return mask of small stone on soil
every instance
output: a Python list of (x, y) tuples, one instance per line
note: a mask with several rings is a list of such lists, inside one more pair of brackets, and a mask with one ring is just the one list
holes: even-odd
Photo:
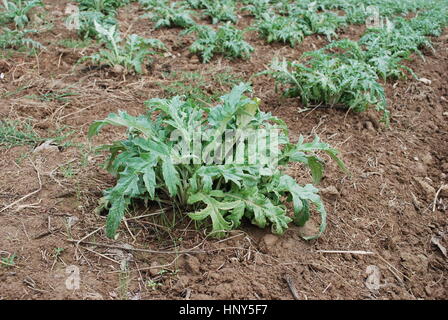
[(441, 187), (440, 191), (439, 196), (443, 198), (447, 198), (448, 200), (448, 185), (445, 185)]
[(367, 121), (366, 121), (364, 125), (365, 129), (366, 129), (370, 131), (375, 131), (375, 128), (373, 124), (371, 123), (373, 122)]
[(418, 177), (414, 177), (415, 181), (417, 181), (418, 184), (425, 194), (428, 200), (434, 197), (436, 191), (425, 179)]
[(431, 154), (429, 153), (427, 153), (423, 155), (422, 158), (423, 163), (427, 165), (431, 165), (433, 162), (433, 158)]
[(262, 240), (266, 245), (268, 248), (273, 246), (279, 239), (278, 237), (272, 234), (268, 234), (264, 236)]
[(340, 193), (339, 192), (335, 186), (332, 185), (325, 188), (321, 189), (321, 193), (325, 198), (329, 199), (334, 200), (340, 197)]
[(185, 262), (184, 265), (188, 272), (195, 274), (199, 274), (200, 272), (200, 262), (198, 258), (194, 256), (188, 256), (185, 258)]

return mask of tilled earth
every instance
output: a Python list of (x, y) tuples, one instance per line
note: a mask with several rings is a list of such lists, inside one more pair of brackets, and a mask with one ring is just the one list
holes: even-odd
[[(14, 267), (0, 266), (0, 299), (293, 299), (291, 287), (295, 288), (300, 299), (448, 299), (448, 272), (446, 250), (448, 246), (448, 189), (442, 187), (448, 183), (448, 32), (433, 41), (434, 50), (425, 50), (425, 60), (418, 57), (408, 63), (425, 82), (410, 78), (386, 83), (388, 101), (392, 117), (389, 129), (379, 122), (380, 115), (370, 112), (358, 114), (331, 109), (316, 109), (303, 112), (299, 99), (284, 99), (275, 91), (272, 78), (250, 76), (265, 69), (274, 56), (296, 59), (304, 52), (321, 47), (327, 42), (317, 36), (309, 37), (295, 49), (280, 45), (268, 45), (253, 32), (246, 37), (256, 50), (249, 61), (229, 61), (216, 56), (210, 64), (203, 64), (187, 50), (192, 37), (178, 37), (179, 29), (151, 30), (151, 22), (132, 18), (143, 13), (136, 4), (121, 9), (119, 18), (122, 31), (161, 39), (170, 48), (171, 55), (159, 56), (143, 76), (122, 76), (104, 68), (94, 70), (76, 62), (82, 56), (94, 52), (94, 48), (68, 49), (58, 44), (61, 39), (76, 38), (76, 34), (66, 29), (62, 23), (66, 1), (46, 1), (48, 18), (54, 22), (53, 29), (39, 34), (38, 38), (48, 49), (33, 57), (17, 53), (0, 61), (0, 72), (6, 75), (0, 82), (1, 93), (14, 92), (0, 101), (0, 119), (30, 120), (40, 135), (46, 136), (58, 129), (71, 133), (69, 140), (73, 143), (65, 148), (51, 147), (34, 153), (31, 146), (17, 147), (0, 152), (0, 256), (16, 255)], [(351, 175), (346, 175), (329, 161), (320, 187), (329, 213), (328, 229), (320, 239), (306, 242), (300, 236), (315, 232), (319, 222), (316, 217), (303, 228), (292, 227), (281, 237), (248, 225), (221, 241), (210, 239), (186, 219), (161, 219), (159, 207), (137, 209), (134, 218), (129, 215), (115, 242), (106, 238), (102, 228), (106, 219), (94, 211), (102, 190), (114, 184), (114, 179), (99, 167), (105, 156), (93, 153), (93, 146), (122, 138), (123, 130), (107, 127), (101, 136), (91, 142), (85, 136), (90, 123), (120, 109), (135, 115), (144, 112), (144, 101), (150, 98), (168, 96), (164, 86), (171, 85), (181, 71), (199, 73), (209, 80), (218, 73), (253, 82), (254, 94), (263, 101), (262, 108), (285, 120), (293, 137), (317, 135), (340, 150)], [(67, 101), (39, 101), (29, 96), (65, 89), (78, 93)], [(210, 81), (201, 85), (207, 93), (224, 92), (230, 89), (228, 82)], [(365, 27), (351, 26), (341, 32), (341, 36), (357, 40)], [(309, 181), (308, 173), (298, 166), (289, 168), (291, 174), (304, 183)], [(80, 287), (72, 281), (69, 265), (79, 269)], [(241, 17), (238, 27), (248, 27), (252, 18)]]

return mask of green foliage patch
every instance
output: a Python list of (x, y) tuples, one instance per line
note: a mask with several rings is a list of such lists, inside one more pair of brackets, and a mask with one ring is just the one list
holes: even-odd
[[(95, 136), (105, 125), (123, 126), (127, 128), (128, 139), (100, 147), (110, 155), (105, 167), (118, 178), (116, 185), (104, 192), (101, 208), (108, 210), (107, 235), (113, 237), (126, 211), (135, 200), (168, 202), (188, 212), (190, 218), (197, 221), (212, 221), (211, 234), (220, 238), (227, 231), (239, 227), (243, 219), (262, 228), (270, 226), (273, 233), (282, 234), (291, 222), (302, 225), (309, 219), (314, 209), (321, 215), (321, 224), (318, 234), (307, 239), (316, 238), (326, 229), (326, 211), (316, 188), (311, 184), (301, 185), (285, 172), (284, 166), (291, 162), (299, 162), (310, 169), (314, 183), (318, 183), (323, 174), (324, 162), (316, 153), (323, 152), (333, 159), (343, 168), (345, 167), (337, 156), (338, 152), (317, 138), (308, 143), (301, 136), (296, 144), (289, 140), (287, 127), (283, 121), (259, 109), (260, 100), (245, 96), (251, 88), (243, 82), (221, 98), (221, 102), (213, 108), (204, 108), (191, 101), (186, 101), (178, 96), (171, 99), (152, 99), (147, 102), (148, 114), (134, 117), (123, 111), (110, 114), (106, 119), (94, 122), (89, 131), (89, 137)], [(244, 154), (242, 162), (207, 163), (207, 159), (219, 153), (223, 136), (227, 130), (238, 130), (244, 132), (261, 129), (279, 131), (278, 140), (282, 148), (270, 149), (267, 161), (250, 162), (249, 142), (236, 135), (236, 141), (243, 141)], [(179, 133), (186, 145), (193, 147), (196, 133), (205, 132), (202, 142), (202, 161), (193, 155), (186, 157), (181, 153), (173, 152), (175, 145), (172, 136), (173, 132)], [(258, 154), (267, 154), (267, 145), (258, 145)], [(294, 213), (288, 213), (285, 202), (291, 202)], [(279, 162), (271, 161), (276, 156)]]
[(209, 26), (201, 25), (196, 25), (184, 31), (183, 34), (187, 34), (192, 33), (196, 34), (196, 39), (190, 47), (190, 51), (200, 55), (204, 63), (209, 62), (215, 54), (222, 54), (227, 57), (232, 58), (240, 58), (247, 59), (253, 51), (253, 47), (244, 40), (244, 31), (238, 29), (228, 23), (227, 24), (220, 26), (216, 30)]
[(121, 39), (115, 25), (106, 28), (102, 26), (95, 21), (95, 27), (102, 40), (105, 44), (106, 48), (90, 56), (85, 57), (80, 61), (89, 60), (98, 65), (104, 64), (113, 67), (120, 66), (124, 68), (123, 72), (128, 72), (133, 71), (137, 73), (143, 73), (143, 63), (148, 62), (150, 56), (158, 52), (153, 50), (165, 50), (166, 48), (164, 44), (159, 40), (155, 39), (147, 39), (134, 34), (129, 35), (125, 41)]

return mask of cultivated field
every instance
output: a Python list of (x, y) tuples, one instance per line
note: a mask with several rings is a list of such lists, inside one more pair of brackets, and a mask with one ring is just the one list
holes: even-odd
[[(6, 0), (0, 3), (0, 270), (0, 299), (448, 299), (448, 278), (448, 2), (444, 0), (294, 0), (187, 0), (183, 1), (123, 0)], [(202, 146), (217, 157), (219, 142), (226, 132), (278, 132), (280, 148), (267, 148), (268, 162), (250, 163), (250, 141), (244, 141), (243, 163), (209, 163), (190, 155), (180, 160), (173, 155), (173, 133), (192, 146), (195, 132), (202, 130)], [(267, 151), (258, 143), (255, 153)]]

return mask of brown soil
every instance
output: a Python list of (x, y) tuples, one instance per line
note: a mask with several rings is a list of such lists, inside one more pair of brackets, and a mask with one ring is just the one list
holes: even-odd
[[(441, 251), (448, 246), (448, 190), (436, 193), (442, 185), (447, 184), (448, 162), (448, 33), (433, 41), (435, 50), (426, 52), (425, 61), (419, 58), (409, 63), (419, 75), (432, 81), (429, 85), (411, 78), (385, 84), (392, 117), (390, 129), (379, 123), (380, 115), (372, 112), (358, 114), (320, 108), (302, 113), (299, 99), (284, 99), (275, 91), (272, 80), (266, 77), (252, 78), (254, 92), (263, 102), (262, 108), (286, 120), (293, 136), (316, 134), (339, 149), (352, 175), (346, 176), (329, 161), (321, 189), (329, 214), (328, 228), (322, 238), (306, 242), (300, 236), (316, 231), (317, 217), (303, 228), (291, 227), (281, 238), (249, 225), (222, 241), (209, 239), (186, 220), (179, 221), (167, 232), (157, 215), (127, 220), (127, 227), (123, 223), (116, 241), (106, 239), (102, 228), (106, 219), (94, 212), (102, 190), (114, 184), (114, 179), (100, 168), (104, 156), (92, 153), (92, 146), (122, 138), (123, 131), (109, 127), (91, 144), (86, 137), (87, 129), (91, 122), (119, 109), (135, 115), (145, 111), (143, 102), (149, 98), (167, 96), (159, 84), (168, 84), (174, 80), (166, 74), (183, 70), (206, 74), (229, 71), (246, 80), (266, 67), (275, 56), (297, 59), (303, 52), (324, 46), (326, 40), (318, 36), (309, 37), (295, 49), (277, 44), (267, 45), (252, 32), (246, 36), (256, 50), (249, 61), (230, 61), (217, 56), (210, 64), (202, 64), (187, 51), (192, 38), (178, 38), (178, 29), (151, 30), (151, 23), (144, 20), (134, 21), (137, 4), (120, 10), (121, 31), (162, 39), (171, 50), (172, 56), (158, 57), (147, 74), (138, 77), (117, 75), (106, 69), (87, 70), (85, 65), (73, 65), (81, 56), (91, 53), (95, 48), (67, 49), (58, 45), (58, 40), (77, 37), (61, 24), (66, 1), (47, 1), (48, 17), (55, 25), (52, 30), (40, 33), (36, 38), (49, 48), (37, 56), (27, 56), (17, 53), (7, 59), (0, 60), (0, 71), (6, 75), (0, 83), (0, 93), (19, 91), (1, 100), (0, 119), (31, 119), (36, 130), (44, 136), (59, 128), (73, 130), (70, 140), (82, 147), (55, 148), (36, 153), (29, 147), (16, 147), (0, 153), (0, 209), (35, 191), (32, 195), (0, 213), (0, 256), (16, 253), (15, 267), (0, 266), (0, 299), (237, 299), (293, 299), (286, 278), (292, 279), (300, 299), (448, 299), (448, 261)], [(26, 96), (67, 88), (79, 94), (66, 103), (54, 101), (41, 102)], [(66, 289), (66, 268), (69, 264), (80, 268), (80, 290)], [(372, 265), (380, 269), (380, 288), (370, 290), (365, 283)], [(351, 26), (341, 33), (343, 37), (357, 39), (365, 29)], [(299, 181), (308, 182), (309, 176), (299, 167), (292, 167), (291, 171)], [(374, 254), (344, 253), (328, 253), (321, 250), (368, 251)], [(157, 208), (138, 209), (137, 216), (157, 213)], [(238, 22), (240, 27), (248, 26), (251, 18), (245, 17)], [(84, 243), (77, 245), (68, 239), (82, 239), (95, 245)], [(207, 90), (227, 91), (227, 86), (218, 88), (210, 86)], [(131, 248), (145, 248), (154, 252), (135, 251)]]

